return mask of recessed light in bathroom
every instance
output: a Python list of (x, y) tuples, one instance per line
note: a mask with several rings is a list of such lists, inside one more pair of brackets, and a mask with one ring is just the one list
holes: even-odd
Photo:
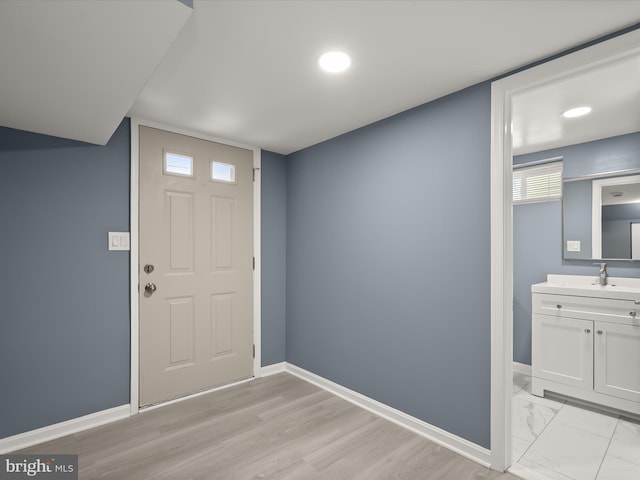
[(351, 64), (351, 60), (348, 54), (341, 51), (329, 51), (320, 56), (318, 62), (321, 69), (330, 73), (339, 73), (348, 69)]
[(566, 118), (574, 118), (586, 115), (590, 113), (592, 109), (588, 106), (582, 106), (573, 108), (566, 110), (562, 115)]

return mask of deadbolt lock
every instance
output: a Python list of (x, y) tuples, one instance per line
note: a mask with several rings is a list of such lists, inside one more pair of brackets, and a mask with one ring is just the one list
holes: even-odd
[(149, 274), (153, 272), (154, 270), (154, 265), (150, 264), (146, 264), (143, 268), (145, 272), (145, 273)]

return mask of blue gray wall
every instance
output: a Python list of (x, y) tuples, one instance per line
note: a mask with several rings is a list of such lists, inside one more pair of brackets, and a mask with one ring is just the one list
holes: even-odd
[[(574, 260), (578, 259), (589, 260), (593, 256), (592, 249), (593, 245), (592, 228), (592, 186), (593, 180), (589, 179), (583, 180), (571, 181), (564, 182), (563, 186), (562, 199), (563, 222), (560, 227), (562, 234), (560, 244), (565, 259), (570, 259)], [(580, 251), (569, 251), (567, 248), (567, 241), (580, 241)]]
[[(531, 365), (531, 284), (546, 281), (546, 274), (597, 275), (598, 269), (593, 260), (563, 259), (562, 214), (562, 201), (513, 205), (514, 253), (514, 300), (513, 304), (514, 326), (514, 361)], [(622, 170), (640, 167), (640, 132), (597, 141), (515, 157), (514, 165), (559, 156), (564, 157), (563, 177), (578, 177), (604, 171)], [(607, 260), (609, 275), (623, 277), (640, 277), (640, 266), (636, 263)], [(582, 249), (591, 249), (590, 227), (587, 240), (583, 240)], [(582, 188), (583, 182), (570, 182), (568, 188)], [(590, 225), (591, 203), (584, 211)], [(591, 186), (587, 185), (589, 203), (591, 196)]]
[(514, 157), (513, 161), (514, 165), (522, 164), (535, 161), (563, 156), (563, 178), (576, 178), (606, 172), (621, 171), (640, 168), (640, 133), (631, 133), (618, 136), (560, 148), (547, 150)]
[[(0, 385), (7, 386), (0, 398), (0, 438), (9, 436), (128, 403), (130, 374), (129, 253), (107, 251), (107, 231), (129, 231), (130, 123), (126, 118), (105, 147), (0, 127), (0, 219), (5, 234), (0, 236), (0, 248), (3, 253), (0, 281), (0, 362), (7, 367), (0, 372)], [(285, 361), (285, 337), (286, 161), (283, 155), (263, 152), (262, 175), (263, 304), (262, 313), (262, 365)]]
[(98, 411), (129, 403), (130, 337), (129, 288), (129, 253), (107, 251), (107, 231), (129, 231), (130, 122), (125, 119), (106, 146), (97, 146), (0, 127), (0, 219), (3, 233), (0, 237), (2, 259), (0, 281), (0, 364), (4, 366), (0, 370), (0, 438), (16, 434)]
[(261, 364), (265, 366), (285, 361), (286, 357), (286, 203), (286, 156), (262, 150), (261, 179), (261, 197), (262, 207), (261, 211), (262, 273), (261, 279), (262, 287), (262, 349)]
[(288, 156), (287, 199), (287, 361), (292, 363), (480, 445), (489, 448), (490, 410), (490, 225), (489, 173), (490, 159), (490, 86), (487, 82)]

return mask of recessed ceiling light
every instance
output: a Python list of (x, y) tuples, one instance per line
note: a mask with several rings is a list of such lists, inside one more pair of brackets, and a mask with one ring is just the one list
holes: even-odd
[(564, 112), (563, 115), (566, 118), (573, 118), (578, 117), (589, 114), (592, 110), (591, 107), (587, 106), (579, 106), (581, 107), (572, 108)]
[(331, 73), (337, 73), (342, 72), (348, 69), (351, 64), (351, 60), (349, 56), (345, 53), (341, 51), (329, 51), (320, 56), (318, 62), (319, 66), (325, 71)]

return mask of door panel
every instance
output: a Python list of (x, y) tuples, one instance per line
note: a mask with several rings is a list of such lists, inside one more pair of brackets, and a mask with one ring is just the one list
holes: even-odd
[(593, 388), (593, 348), (592, 337), (593, 322), (579, 319), (556, 317), (534, 314), (533, 319), (532, 338), (532, 360), (533, 376), (550, 380), (590, 390)]
[(169, 299), (169, 344), (170, 352), (169, 369), (193, 365), (195, 357), (194, 324), (194, 297), (186, 297), (188, 298)]
[(212, 295), (212, 306), (211, 310), (212, 316), (212, 352), (214, 358), (219, 356), (233, 353), (233, 306), (234, 294), (219, 294), (217, 295)]
[(212, 270), (227, 269), (232, 268), (232, 256), (233, 234), (232, 222), (234, 217), (234, 200), (229, 198), (212, 196), (211, 201), (211, 209), (212, 217), (211, 221), (212, 229), (212, 236), (214, 240), (212, 244), (213, 249), (212, 254), (213, 263)]
[(596, 326), (595, 361), (595, 387), (596, 391), (633, 401), (640, 402), (640, 327), (636, 326), (614, 324), (597, 321)]
[(165, 191), (165, 200), (167, 216), (165, 224), (169, 231), (168, 238), (169, 242), (168, 244), (169, 264), (171, 272), (193, 272), (194, 268), (194, 225), (193, 221), (194, 213), (194, 203), (193, 194), (177, 192)]
[[(252, 222), (253, 210), (253, 155), (251, 151), (146, 127), (140, 127), (140, 280), (141, 287), (140, 312), (140, 405), (153, 404), (253, 376), (253, 320), (252, 316), (253, 240)], [(214, 161), (229, 165), (235, 170), (231, 181), (212, 180), (212, 165)], [(167, 152), (181, 155), (180, 160), (192, 158), (192, 168), (164, 163)], [(154, 265), (153, 271), (147, 273), (143, 268), (147, 264)], [(146, 284), (155, 284), (156, 290), (145, 290)]]

